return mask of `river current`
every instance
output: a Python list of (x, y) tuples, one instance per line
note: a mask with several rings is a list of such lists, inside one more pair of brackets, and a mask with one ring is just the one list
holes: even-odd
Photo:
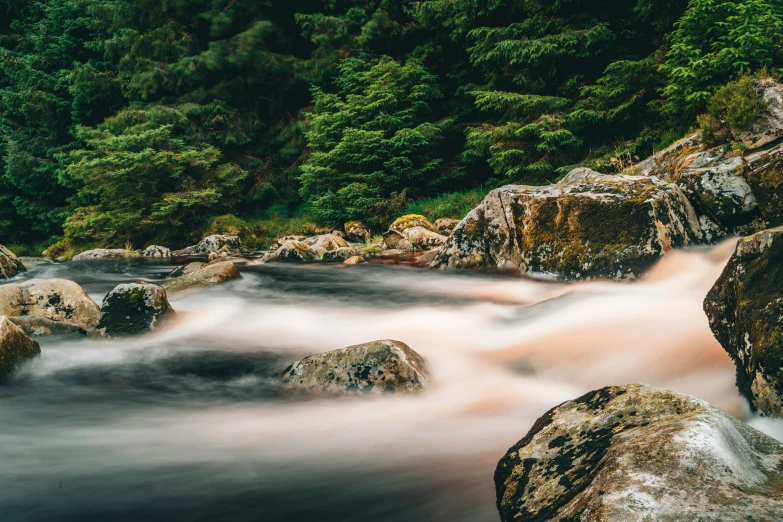
[[(120, 340), (98, 340), (80, 336), (39, 337), (43, 355), (22, 368), (9, 385), (0, 388), (0, 521), (142, 521), (497, 522), (492, 476), (497, 462), (549, 408), (602, 386), (639, 382), (698, 396), (778, 439), (783, 439), (783, 423), (751, 416), (734, 385), (734, 365), (711, 334), (701, 303), (733, 251), (731, 242), (713, 248), (669, 253), (642, 280), (631, 283), (596, 282), (570, 284), (492, 274), (433, 272), (402, 265), (263, 265), (249, 258), (240, 264), (243, 279), (222, 286), (170, 298), (178, 318), (162, 330), (146, 336)], [(435, 383), (421, 395), (326, 399), (295, 395), (280, 384), (279, 374), (300, 357), (386, 337), (402, 341), (427, 358)], [(138, 280), (161, 282), (172, 267), (164, 260), (70, 262), (65, 264), (28, 263), (29, 272), (13, 280), (56, 277), (75, 280), (98, 302), (116, 284)]]

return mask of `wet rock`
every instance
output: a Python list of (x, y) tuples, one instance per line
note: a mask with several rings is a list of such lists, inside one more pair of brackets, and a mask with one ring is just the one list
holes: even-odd
[(383, 234), (383, 243), (384, 249), (398, 249), (404, 251), (408, 251), (413, 250), (413, 246), (405, 237), (402, 233), (394, 230), (389, 230)]
[(350, 221), (344, 224), (345, 238), (350, 241), (362, 243), (366, 242), (371, 238), (371, 234), (368, 228), (361, 221)]
[(183, 271), (182, 275), (171, 280), (165, 282), (161, 285), (166, 291), (168, 295), (183, 291), (219, 285), (233, 280), (242, 278), (239, 271), (231, 261), (222, 261), (220, 262), (208, 264), (198, 269), (195, 267), (190, 271)]
[(42, 352), (39, 343), (27, 336), (21, 328), (16, 325), (4, 316), (0, 316), (0, 382), (6, 381), (17, 368), (25, 361), (34, 358)]
[(325, 261), (344, 261), (351, 258), (358, 256), (359, 253), (358, 250), (352, 247), (342, 247), (334, 250), (325, 252), (320, 260)]
[(769, 227), (783, 226), (783, 143), (768, 149), (748, 154), (744, 157), (743, 174), (758, 203), (761, 215)]
[(151, 245), (146, 248), (143, 253), (143, 257), (164, 258), (171, 257), (171, 250), (166, 247), (155, 245)]
[(178, 277), (195, 272), (207, 266), (207, 263), (203, 262), (193, 262), (185, 265), (179, 266), (172, 270), (168, 275), (169, 278), (173, 278)]
[(71, 259), (75, 261), (100, 259), (113, 260), (122, 259), (128, 257), (137, 257), (136, 253), (130, 250), (122, 249), (92, 249), (94, 250), (89, 250), (76, 255)]
[(296, 362), (284, 372), (284, 381), (298, 388), (312, 392), (329, 394), (364, 393), (382, 394), (387, 393), (409, 393), (421, 390), (430, 379), (429, 373), (426, 363), (422, 357), (402, 342), (389, 340), (381, 340), (345, 348), (306, 358)]
[(421, 265), (428, 266), (433, 262), (439, 251), (439, 249), (435, 248), (437, 249), (432, 249), (426, 252), (422, 255), (416, 258), (416, 262)]
[(554, 408), (538, 419), (527, 435), (508, 451), (498, 464), (495, 474), (497, 504), (502, 522), (523, 521), (679, 522), (684, 521), (766, 521), (783, 520), (783, 497), (778, 493), (783, 475), (783, 445), (699, 399), (639, 385), (602, 388)]
[(184, 249), (174, 252), (174, 255), (191, 255), (208, 254), (211, 252), (217, 252), (226, 247), (232, 252), (237, 252), (241, 251), (241, 241), (238, 235), (229, 235), (213, 234), (202, 239), (197, 245), (188, 247)]
[(442, 218), (435, 221), (434, 226), (438, 233), (446, 236), (450, 235), (460, 220), (456, 219), (446, 218)]
[(360, 264), (367, 263), (366, 259), (364, 257), (356, 255), (349, 258), (344, 261), (344, 264), (351, 265), (355, 265)]
[(85, 332), (92, 331), (97, 324), (100, 316), (100, 309), (79, 285), (72, 281), (60, 279), (33, 279), (28, 281), (0, 286), (0, 315), (4, 315), (21, 326), (28, 334), (39, 335), (77, 331)]
[(705, 298), (704, 307), (711, 328), (717, 339), (734, 361), (737, 369), (737, 384), (740, 391), (749, 401), (752, 407), (770, 415), (783, 416), (783, 305), (783, 226), (760, 232), (739, 240), (735, 251), (722, 274)]
[(102, 303), (100, 319), (95, 331), (104, 336), (113, 337), (142, 334), (154, 330), (167, 319), (173, 317), (175, 313), (168, 301), (166, 291), (160, 286), (150, 283), (128, 283), (118, 285), (107, 294)]
[(677, 186), (654, 177), (621, 175), (605, 175), (586, 169), (575, 169), (557, 184), (539, 187), (510, 185), (495, 190), (457, 226), (430, 266), (441, 269), (476, 268), (516, 269), (523, 273), (547, 273), (570, 279), (610, 278), (625, 279), (638, 277), (664, 254), (673, 248), (703, 243), (705, 239), (694, 209)]
[(27, 271), (21, 260), (20, 261), (15, 254), (0, 244), (0, 279), (8, 279), (15, 276), (19, 273)]
[(423, 227), (417, 226), (409, 227), (404, 231), (402, 233), (406, 240), (412, 245), (414, 250), (423, 250), (441, 246), (447, 241), (448, 237), (435, 232), (431, 231)]
[(316, 255), (304, 241), (297, 241), (293, 240), (286, 242), (275, 251), (269, 255), (264, 257), (266, 262), (311, 262), (316, 260)]

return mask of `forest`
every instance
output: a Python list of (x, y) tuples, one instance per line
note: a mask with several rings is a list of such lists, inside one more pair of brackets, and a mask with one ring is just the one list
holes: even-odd
[(42, 249), (105, 246), (185, 245), (217, 226), (253, 229), (259, 245), (270, 235), (307, 222), (331, 227), (356, 218), (379, 230), (404, 211), (433, 209), (460, 219), (489, 189), (508, 183), (540, 184), (555, 181), (576, 166), (588, 166), (605, 173), (622, 171), (702, 122), (713, 94), (728, 83), (759, 71), (777, 77), (783, 36), (783, 3), (773, 0), (255, 0), (4, 0), (0, 6), (0, 238), (19, 252), (37, 254)]

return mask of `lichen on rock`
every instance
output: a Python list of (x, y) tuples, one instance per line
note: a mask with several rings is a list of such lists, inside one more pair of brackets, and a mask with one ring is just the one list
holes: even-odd
[(23, 328), (30, 335), (46, 335), (54, 333), (66, 333), (74, 331), (89, 332), (97, 325), (100, 315), (100, 310), (98, 306), (76, 282), (62, 279), (33, 279), (22, 282), (9, 284), (0, 286), (0, 315), (4, 315)]
[(734, 361), (737, 369), (737, 384), (740, 391), (749, 401), (752, 407), (770, 415), (783, 416), (783, 241), (783, 226), (759, 232), (739, 240), (735, 251), (721, 275), (704, 300), (704, 307), (711, 328), (717, 339)]
[(173, 317), (175, 313), (168, 301), (165, 289), (154, 283), (127, 283), (118, 285), (107, 294), (102, 303), (100, 319), (95, 331), (106, 337), (115, 337), (142, 334), (156, 329), (165, 321)]
[(570, 279), (613, 278), (626, 279), (638, 277), (668, 251), (674, 248), (703, 243), (705, 239), (694, 209), (677, 186), (654, 177), (621, 175), (605, 175), (586, 169), (575, 169), (557, 184), (538, 187), (517, 185), (508, 185), (492, 191), (455, 229), (432, 263), (431, 267), (442, 269), (467, 268), (487, 268), (516, 269), (523, 273), (547, 273)]
[(783, 445), (699, 399), (639, 385), (602, 388), (556, 407), (537, 420), (526, 436), (510, 449), (498, 464), (495, 474), (497, 505), (502, 522), (531, 521), (629, 522), (770, 521), (783, 520), (783, 500), (778, 489), (783, 479)]
[(6, 381), (17, 368), (25, 361), (38, 356), (41, 352), (40, 346), (38, 342), (28, 337), (20, 327), (15, 324), (7, 317), (0, 315), (0, 382)]
[(380, 340), (308, 357), (292, 364), (283, 374), (284, 381), (294, 387), (311, 392), (332, 395), (356, 393), (409, 393), (421, 390), (431, 378), (424, 359), (404, 343), (391, 340)]

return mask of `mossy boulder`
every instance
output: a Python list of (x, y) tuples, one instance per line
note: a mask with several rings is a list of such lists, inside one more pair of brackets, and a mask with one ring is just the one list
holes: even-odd
[(124, 249), (94, 249), (85, 251), (76, 255), (72, 258), (73, 261), (94, 260), (114, 260), (132, 257), (138, 257), (137, 253), (133, 251)]
[(404, 343), (391, 340), (381, 340), (353, 346), (309, 357), (296, 362), (284, 371), (283, 380), (294, 387), (311, 392), (332, 395), (356, 393), (408, 393), (420, 391), (430, 379), (430, 374), (424, 359)]
[(21, 260), (19, 260), (15, 254), (0, 244), (0, 279), (9, 279), (26, 270)]
[(168, 301), (166, 291), (160, 286), (150, 283), (127, 283), (118, 285), (107, 294), (102, 303), (100, 319), (95, 331), (106, 337), (116, 337), (142, 334), (158, 328), (161, 324), (176, 315)]
[(628, 279), (638, 277), (672, 248), (704, 243), (705, 239), (693, 208), (678, 187), (654, 177), (619, 175), (605, 175), (586, 169), (575, 169), (557, 184), (538, 187), (517, 185), (509, 185), (492, 191), (455, 229), (430, 266), (441, 269), (478, 268), (515, 269), (523, 273), (546, 273), (573, 280), (599, 278)]
[(214, 263), (206, 264), (200, 268), (184, 273), (178, 277), (165, 282), (161, 285), (166, 291), (168, 296), (183, 291), (209, 287), (219, 285), (237, 279), (241, 279), (241, 274), (232, 261), (221, 261)]
[(344, 228), (345, 238), (351, 241), (361, 243), (368, 241), (371, 237), (371, 233), (364, 223), (359, 221), (350, 221), (344, 224)]
[(768, 149), (747, 154), (744, 159), (743, 174), (758, 202), (760, 208), (760, 212), (768, 227), (774, 227), (783, 225), (783, 143)]
[(28, 337), (20, 327), (16, 325), (8, 318), (4, 316), (0, 316), (0, 382), (6, 381), (17, 368), (25, 361), (33, 358), (39, 355), (41, 351), (39, 343)]
[(699, 399), (639, 385), (602, 388), (556, 407), (537, 420), (526, 436), (510, 449), (498, 464), (495, 474), (497, 505), (502, 522), (537, 521), (627, 522), (768, 521), (783, 520), (783, 497), (779, 494), (783, 479), (783, 445)]
[(704, 307), (711, 328), (717, 339), (734, 361), (737, 369), (737, 385), (740, 391), (749, 401), (752, 407), (770, 415), (783, 416), (783, 299), (783, 226), (761, 232), (739, 240), (735, 251), (721, 275), (704, 300)]
[(46, 335), (54, 333), (66, 333), (74, 331), (87, 332), (94, 330), (100, 317), (100, 308), (76, 282), (62, 279), (32, 279), (26, 281), (0, 286), (0, 315), (5, 315), (24, 329), (30, 335)]
[(414, 214), (410, 214), (401, 217), (395, 220), (390, 227), (389, 230), (400, 232), (405, 232), (408, 228), (415, 227), (421, 227), (435, 233), (439, 233), (437, 229), (425, 216)]

